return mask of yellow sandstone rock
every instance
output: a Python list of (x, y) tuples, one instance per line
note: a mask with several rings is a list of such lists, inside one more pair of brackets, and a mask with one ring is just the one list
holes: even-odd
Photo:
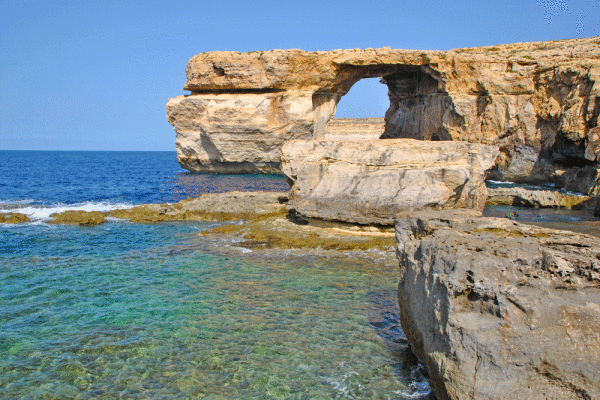
[(412, 138), (426, 140), (459, 140), (498, 146), (501, 153), (492, 175), (493, 179), (535, 183), (553, 181), (561, 187), (594, 195), (598, 192), (598, 116), (600, 108), (600, 37), (546, 42), (522, 43), (444, 51), (403, 50), (390, 48), (339, 50), (327, 52), (308, 52), (300, 50), (276, 50), (246, 53), (228, 52), (212, 52), (199, 54), (188, 61), (186, 89), (192, 94), (170, 99), (167, 105), (168, 119), (177, 132), (178, 160), (183, 167), (192, 171), (235, 172), (268, 172), (278, 169), (280, 161), (279, 149), (285, 142), (295, 139), (323, 139), (339, 100), (359, 79), (379, 77), (388, 88), (390, 106), (385, 116), (384, 138)]

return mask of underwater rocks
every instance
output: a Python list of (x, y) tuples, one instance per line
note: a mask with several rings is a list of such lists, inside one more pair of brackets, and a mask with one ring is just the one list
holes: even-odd
[(600, 398), (600, 250), (600, 239), (570, 232), (546, 229), (520, 224), (506, 219), (482, 218), (453, 211), (413, 213), (396, 221), (397, 254), (400, 262), (400, 281), (398, 291), (402, 326), (413, 350), (426, 366), (437, 399), (531, 399), (535, 398), (576, 399)]
[[(592, 38), (513, 44), (442, 51), (403, 50), (390, 48), (339, 50), (324, 52), (310, 52), (299, 50), (276, 50), (245, 53), (231, 52), (211, 52), (198, 54), (189, 61), (186, 71), (187, 81), (183, 87), (192, 94), (169, 99), (166, 116), (177, 132), (177, 151), (180, 164), (191, 171), (240, 172), (270, 171), (279, 168), (278, 148), (288, 141), (296, 139), (323, 139), (340, 98), (360, 79), (379, 77), (387, 87), (390, 105), (385, 115), (384, 138), (412, 138), (424, 140), (453, 140), (474, 142), (497, 146), (501, 150), (492, 179), (529, 183), (555, 182), (557, 186), (591, 195), (597, 194), (600, 131), (598, 120), (600, 111), (600, 37)], [(596, 180), (576, 180), (582, 171)], [(578, 189), (569, 188), (570, 183), (578, 185)]]
[(282, 148), (282, 170), (293, 185), (289, 193), (288, 209), (292, 209), (302, 216), (364, 224), (392, 225), (396, 213), (407, 210), (463, 208), (483, 209), (487, 196), (487, 190), (484, 183), (485, 172), (492, 167), (499, 151), (491, 146), (453, 141), (436, 142), (407, 139), (389, 139), (385, 140), (347, 140), (319, 141), (297, 140), (286, 143)]

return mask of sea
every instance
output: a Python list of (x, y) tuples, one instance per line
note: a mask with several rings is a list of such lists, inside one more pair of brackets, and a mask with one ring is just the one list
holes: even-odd
[(225, 222), (169, 222), (141, 224), (115, 219), (94, 227), (51, 224), (51, 213), (69, 210), (108, 210), (148, 203), (171, 203), (200, 194), (233, 191), (287, 191), (289, 187), (282, 175), (206, 175), (189, 173), (179, 167), (175, 152), (128, 152), (0, 151), (0, 212), (21, 212), (30, 216), (31, 223), (0, 225), (0, 399), (193, 399), (429, 399), (431, 391), (424, 370), (410, 350), (400, 325), (397, 298), (398, 268), (393, 251), (339, 252), (315, 250), (252, 250), (237, 246), (235, 238), (224, 239), (199, 234)]

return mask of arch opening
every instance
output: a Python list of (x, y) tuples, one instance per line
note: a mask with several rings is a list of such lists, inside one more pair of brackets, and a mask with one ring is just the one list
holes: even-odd
[(335, 114), (327, 125), (325, 134), (328, 139), (356, 138), (371, 139), (378, 139), (384, 132), (385, 123), (384, 116), (390, 105), (387, 85), (381, 81), (381, 78), (363, 78), (356, 82), (346, 94), (342, 96), (337, 104)]

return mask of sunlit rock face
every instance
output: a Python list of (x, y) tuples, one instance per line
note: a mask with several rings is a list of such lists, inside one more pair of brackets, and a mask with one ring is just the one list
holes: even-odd
[(598, 157), (600, 153), (600, 129), (597, 124), (600, 107), (600, 37), (559, 41), (511, 44), (491, 47), (457, 49), (448, 51), (399, 50), (390, 48), (341, 50), (326, 52), (307, 52), (300, 50), (275, 50), (249, 53), (213, 52), (199, 54), (188, 61), (185, 89), (191, 91), (190, 95), (170, 99), (167, 108), (168, 119), (177, 132), (178, 158), (183, 167), (193, 171), (238, 172), (270, 171), (279, 169), (278, 149), (289, 139), (322, 139), (339, 100), (359, 79), (379, 77), (388, 88), (390, 106), (385, 116), (384, 138), (412, 138), (426, 140), (459, 140), (499, 146), (501, 152), (492, 175), (495, 179), (522, 182), (554, 182), (557, 186), (590, 194), (598, 193)]
[(409, 212), (396, 220), (397, 254), (400, 268), (399, 299), (401, 324), (413, 351), (426, 366), (436, 398), (441, 400), (480, 399), (600, 399), (600, 263), (597, 256), (600, 251), (600, 239), (586, 235), (537, 227), (501, 218), (480, 218), (463, 210)]
[(303, 216), (354, 223), (392, 225), (397, 213), (411, 210), (464, 208), (482, 210), (487, 198), (487, 191), (484, 181), (486, 171), (492, 167), (499, 151), (493, 146), (456, 141), (436, 142), (409, 139), (372, 140), (298, 140), (286, 142), (282, 149), (282, 170), (292, 185), (289, 195), (288, 208)]

